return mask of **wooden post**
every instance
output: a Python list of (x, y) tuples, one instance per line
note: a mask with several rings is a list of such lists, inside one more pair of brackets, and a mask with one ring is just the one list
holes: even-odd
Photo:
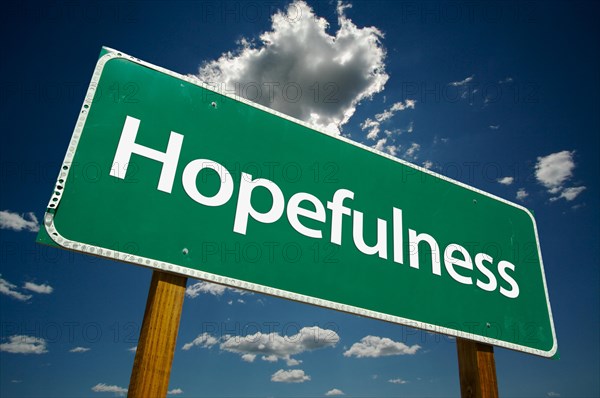
[(464, 339), (457, 338), (457, 347), (459, 370), (460, 385), (462, 398), (498, 398), (498, 390), (494, 357), (493, 346)]
[(144, 316), (131, 376), (128, 392), (128, 398), (166, 397), (168, 389), (171, 366), (174, 354), (186, 286), (187, 278), (155, 270), (153, 273)]

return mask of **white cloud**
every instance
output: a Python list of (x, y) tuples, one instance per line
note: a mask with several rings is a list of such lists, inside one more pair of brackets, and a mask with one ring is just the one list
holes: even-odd
[(489, 128), (493, 130), (498, 130), (500, 127), (500, 125), (489, 125)]
[(408, 382), (400, 378), (396, 378), (398, 379), (392, 379), (388, 380), (389, 383), (396, 384), (404, 384), (408, 383)]
[(380, 131), (380, 123), (369, 118), (367, 118), (364, 122), (360, 124), (361, 129), (364, 131), (364, 130), (368, 130), (367, 137), (367, 139), (376, 139)]
[(383, 35), (376, 27), (358, 27), (345, 16), (344, 9), (348, 7), (340, 2), (337, 7), (339, 29), (333, 35), (326, 32), (330, 25), (325, 19), (314, 14), (313, 9), (303, 1), (297, 0), (289, 5), (286, 11), (279, 11), (272, 16), (272, 30), (260, 34), (260, 42), (257, 46), (249, 40), (241, 40), (236, 51), (225, 53), (217, 60), (206, 63), (200, 68), (198, 78), (210, 84), (214, 83), (241, 96), (284, 113), (338, 133), (339, 127), (347, 122), (354, 113), (358, 103), (382, 91), (389, 77), (385, 72), (385, 51), (380, 42)]
[[(416, 100), (408, 99), (403, 102), (401, 101), (394, 104), (389, 108), (380, 113), (375, 115), (375, 120), (368, 118), (362, 123), (360, 125), (362, 131), (368, 130), (367, 139), (375, 140), (377, 138), (380, 131), (381, 123), (393, 117), (396, 112), (415, 108)], [(396, 132), (401, 133), (404, 131), (411, 133), (413, 132), (414, 125), (412, 120), (406, 130), (397, 129), (392, 131), (390, 130), (385, 130), (385, 132), (388, 137)]]
[(472, 75), (460, 81), (456, 81), (449, 83), (449, 85), (457, 87), (466, 85), (472, 81), (475, 75)]
[(513, 82), (513, 78), (509, 76), (505, 78), (497, 82), (500, 84), (512, 83)]
[(25, 301), (29, 300), (33, 296), (24, 294), (16, 290), (17, 286), (13, 284), (2, 278), (0, 273), (0, 293), (8, 296), (20, 301)]
[(198, 297), (202, 293), (206, 294), (210, 294), (216, 296), (221, 296), (226, 291), (227, 287), (220, 285), (207, 282), (199, 282), (194, 284), (187, 287), (186, 290), (185, 295), (190, 298), (194, 298)]
[(524, 188), (520, 188), (517, 192), (516, 195), (516, 199), (522, 201), (529, 196), (529, 194)]
[(45, 284), (43, 284), (39, 285), (31, 282), (26, 282), (23, 287), (24, 289), (32, 291), (39, 294), (48, 294), (52, 293), (54, 289), (49, 285)]
[[(185, 295), (190, 298), (195, 298), (202, 294), (208, 294), (216, 296), (222, 296), (226, 291), (230, 291), (242, 295), (252, 295), (252, 293), (245, 291), (232, 288), (221, 285), (203, 281), (196, 283), (189, 286), (186, 289)], [(242, 302), (243, 301), (238, 300), (238, 302)]]
[(16, 231), (20, 231), (24, 230), (32, 232), (39, 232), (39, 223), (37, 218), (33, 212), (26, 213), (26, 215), (30, 220), (26, 220), (24, 214), (19, 215), (19, 214), (11, 212), (8, 210), (0, 211), (0, 229), (10, 229)]
[(199, 346), (205, 348), (210, 348), (218, 343), (218, 339), (205, 332), (197, 337), (191, 342), (183, 345), (182, 350), (188, 350), (195, 346)]
[(384, 151), (385, 149), (385, 145), (387, 142), (387, 138), (380, 138), (374, 146), (371, 146), (375, 149), (380, 151)]
[(514, 181), (514, 177), (508, 176), (501, 178), (497, 180), (500, 184), (505, 185), (511, 185)]
[(74, 353), (81, 353), (86, 352), (91, 350), (90, 348), (84, 347), (76, 347), (70, 350), (69, 351), (69, 352)]
[(428, 160), (427, 160), (423, 162), (423, 166), (424, 168), (429, 170), (430, 169), (433, 167), (433, 162), (432, 162)]
[(47, 343), (44, 338), (39, 338), (30, 336), (22, 335), (13, 335), (8, 338), (10, 342), (0, 344), (0, 351), (17, 354), (42, 354), (47, 353)]
[(407, 109), (415, 109), (416, 100), (408, 99), (403, 103), (402, 101), (394, 103), (392, 106), (383, 112), (375, 115), (376, 122), (382, 122), (386, 120), (390, 119), (399, 111), (403, 111)]
[(537, 180), (547, 188), (549, 193), (554, 194), (560, 192), (563, 188), (563, 184), (572, 177), (573, 171), (575, 164), (573, 160), (574, 151), (563, 151), (555, 153), (542, 157), (537, 157), (537, 163), (535, 167), (535, 173)]
[(238, 336), (226, 335), (218, 339), (206, 333), (201, 334), (193, 341), (184, 345), (182, 350), (188, 350), (194, 346), (209, 348), (220, 342), (219, 346), (221, 350), (239, 354), (244, 362), (254, 362), (259, 355), (262, 361), (270, 362), (285, 361), (288, 366), (296, 366), (302, 362), (291, 357), (308, 351), (335, 346), (339, 340), (339, 335), (332, 330), (315, 327), (303, 327), (297, 334), (290, 336), (282, 336), (275, 332), (266, 334), (259, 332), (255, 334), (244, 336)]
[(127, 389), (114, 385), (108, 385), (104, 383), (99, 383), (91, 388), (92, 391), (97, 392), (109, 392), (113, 393), (118, 396), (123, 396), (126, 392), (127, 394)]
[(167, 393), (167, 395), (178, 395), (183, 393), (184, 392), (183, 390), (179, 388), (174, 388), (176, 389), (169, 390)]
[(290, 370), (285, 370), (281, 369), (274, 373), (271, 378), (271, 381), (275, 382), (292, 383), (302, 383), (311, 379), (311, 377), (305, 374), (303, 370), (296, 369)]
[(417, 153), (420, 149), (421, 146), (418, 144), (413, 142), (409, 148), (407, 150), (405, 154), (405, 157), (409, 159), (415, 160), (417, 157)]
[(127, 350), (134, 353), (136, 353), (137, 349), (137, 346), (135, 346), (130, 348)]
[(550, 201), (554, 201), (558, 200), (562, 198), (566, 199), (567, 201), (571, 201), (575, 199), (579, 194), (583, 192), (586, 188), (585, 186), (581, 186), (579, 187), (572, 187), (566, 188), (561, 192), (560, 196), (556, 197), (550, 198)]
[(258, 332), (256, 334), (244, 336), (224, 336), (220, 345), (220, 349), (229, 352), (240, 354), (245, 361), (253, 361), (256, 356), (260, 354), (262, 360), (273, 362), (280, 360), (286, 361), (289, 367), (301, 363), (290, 356), (313, 350), (335, 346), (339, 340), (339, 335), (333, 331), (316, 327), (303, 327), (296, 335), (288, 336), (282, 336), (275, 332), (267, 334)]
[(336, 388), (333, 389), (325, 393), (325, 396), (341, 396), (346, 394), (343, 391)]
[(384, 356), (405, 355), (414, 355), (421, 347), (418, 345), (408, 346), (401, 342), (396, 342), (388, 338), (383, 338), (369, 335), (361, 339), (360, 342), (354, 343), (351, 348), (344, 352), (343, 356), (350, 357), (354, 356), (360, 358), (370, 357), (375, 358)]
[(558, 397), (562, 396), (558, 393), (553, 391), (551, 391), (547, 393), (547, 396), (550, 397)]

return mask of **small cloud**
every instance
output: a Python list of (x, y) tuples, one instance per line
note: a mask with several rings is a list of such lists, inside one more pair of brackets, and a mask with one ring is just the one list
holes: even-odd
[(433, 162), (432, 162), (428, 160), (427, 160), (423, 162), (423, 166), (424, 168), (429, 170), (430, 169), (433, 167)]
[(230, 291), (242, 295), (251, 295), (252, 293), (245, 291), (232, 288), (217, 284), (202, 281), (191, 285), (186, 288), (185, 295), (190, 298), (195, 298), (202, 294), (209, 294), (215, 296), (222, 296), (226, 291)]
[[(0, 211), (0, 229), (7, 229), (17, 231), (22, 231), (39, 232), (39, 223), (37, 218), (33, 212), (29, 212), (25, 214), (14, 213), (8, 210)], [(27, 217), (28, 219), (24, 218)]]
[(205, 332), (197, 337), (191, 342), (183, 345), (182, 350), (188, 350), (195, 346), (199, 346), (205, 348), (210, 348), (219, 342), (216, 338)]
[(183, 390), (179, 388), (174, 388), (176, 389), (169, 390), (167, 393), (167, 395), (178, 395), (183, 393), (184, 392)]
[(341, 396), (346, 394), (343, 391), (336, 388), (333, 389), (325, 393), (325, 396)]
[(108, 392), (113, 393), (118, 396), (122, 396), (129, 391), (125, 388), (114, 385), (108, 385), (104, 383), (99, 383), (91, 388), (92, 391), (97, 392)]
[(508, 176), (501, 178), (497, 180), (500, 184), (505, 185), (511, 185), (514, 181), (514, 177)]
[(69, 351), (69, 352), (74, 353), (83, 353), (91, 350), (90, 348), (84, 347), (76, 347), (70, 350)]
[(372, 140), (376, 139), (380, 131), (380, 122), (367, 118), (364, 122), (360, 124), (361, 130), (366, 131), (364, 130), (368, 130), (367, 137), (367, 139), (372, 139)]
[(413, 160), (417, 158), (417, 153), (420, 149), (421, 146), (418, 144), (413, 142), (409, 148), (407, 150), (405, 154), (405, 158), (406, 157)]
[(574, 151), (569, 151), (565, 150), (560, 152), (537, 158), (537, 162), (535, 166), (535, 175), (539, 183), (540, 183), (546, 187), (549, 193), (556, 194), (563, 190), (563, 184), (572, 177), (575, 164), (573, 159)]
[(256, 357), (256, 355), (254, 354), (243, 354), (241, 357), (242, 360), (246, 362), (253, 363)]
[(49, 285), (45, 284), (43, 284), (39, 285), (31, 282), (26, 282), (23, 287), (24, 289), (32, 291), (39, 294), (48, 294), (52, 293), (54, 289)]
[(408, 382), (402, 379), (398, 378), (396, 379), (392, 379), (388, 380), (389, 383), (396, 384), (407, 384)]
[(44, 338), (40, 338), (24, 335), (13, 335), (8, 338), (9, 342), (0, 344), (0, 351), (16, 354), (42, 354), (47, 353), (47, 343)]
[(379, 151), (383, 151), (385, 150), (385, 146), (387, 142), (387, 138), (380, 138), (374, 146), (371, 146), (375, 149)]
[(579, 187), (573, 187), (565, 188), (558, 197), (556, 197), (550, 198), (550, 201), (555, 201), (563, 198), (568, 201), (572, 201), (573, 200), (587, 188), (585, 186), (581, 186)]
[(33, 296), (27, 295), (22, 293), (17, 290), (17, 286), (2, 278), (0, 273), (0, 293), (20, 301), (28, 301)]
[(130, 348), (127, 350), (133, 353), (136, 353), (137, 349), (137, 346), (135, 346)]
[(529, 194), (524, 188), (520, 188), (517, 192), (516, 195), (516, 199), (520, 201), (524, 201), (529, 195)]
[(271, 380), (272, 382), (293, 383), (302, 383), (311, 380), (311, 376), (305, 375), (304, 371), (299, 369), (287, 370), (288, 371), (281, 369), (272, 375)]
[(514, 81), (512, 77), (508, 76), (507, 77), (497, 82), (500, 84), (512, 83)]
[(22, 383), (22, 380), (18, 380), (15, 379), (11, 380), (11, 383), (13, 383), (17, 384)]
[(550, 397), (558, 397), (562, 396), (558, 393), (553, 391), (551, 391), (547, 393), (547, 396)]
[(493, 130), (498, 130), (500, 127), (500, 125), (489, 125), (489, 128)]
[(450, 82), (449, 85), (457, 87), (463, 86), (471, 82), (475, 76), (474, 74), (460, 81), (458, 81)]
[(383, 338), (369, 335), (361, 339), (360, 342), (354, 343), (350, 348), (342, 354), (347, 357), (351, 357), (364, 358), (368, 357), (375, 358), (386, 356), (405, 355), (414, 355), (421, 347), (418, 345), (408, 346), (401, 342), (396, 342), (388, 338)]

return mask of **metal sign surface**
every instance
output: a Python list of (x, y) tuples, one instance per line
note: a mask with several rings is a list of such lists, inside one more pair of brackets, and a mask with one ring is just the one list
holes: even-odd
[(66, 248), (240, 288), (545, 356), (553, 356), (557, 347), (535, 222), (530, 212), (522, 207), (341, 137), (316, 130), (304, 123), (248, 101), (216, 92), (193, 77), (180, 75), (107, 48), (99, 59), (45, 217), (39, 240)]

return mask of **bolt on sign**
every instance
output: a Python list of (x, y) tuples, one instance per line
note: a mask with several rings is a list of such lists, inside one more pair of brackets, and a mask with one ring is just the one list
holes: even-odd
[(326, 132), (255, 103), (213, 89), (194, 77), (180, 75), (105, 47), (100, 56), (45, 215), (39, 241), (69, 249), (346, 312), (549, 357), (556, 353), (557, 346), (535, 221), (531, 213), (523, 207), (334, 134)]

